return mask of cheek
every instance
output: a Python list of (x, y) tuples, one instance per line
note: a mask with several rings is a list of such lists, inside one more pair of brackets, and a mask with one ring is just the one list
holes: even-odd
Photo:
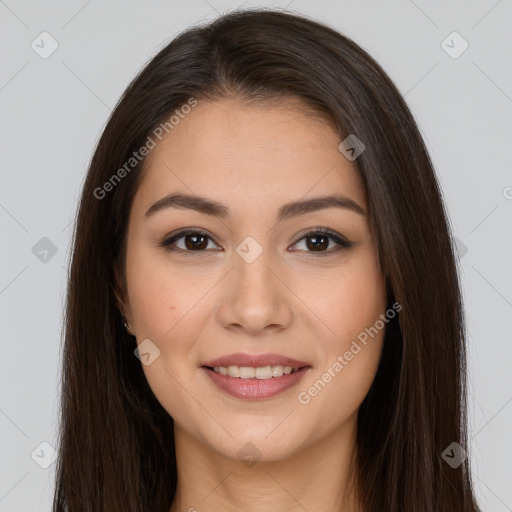
[(309, 299), (315, 314), (329, 327), (320, 339), (322, 355), (320, 364), (301, 387), (298, 400), (308, 417), (323, 417), (323, 428), (329, 430), (356, 412), (370, 388), (379, 365), (386, 323), (380, 320), (385, 311), (386, 305), (385, 283), (374, 260), (362, 257), (358, 260), (358, 264), (325, 284), (322, 293), (310, 294)]
[(386, 302), (385, 283), (372, 255), (369, 251), (364, 253), (340, 271), (339, 269), (331, 276), (319, 282), (320, 286), (308, 286), (303, 288), (309, 290), (306, 302), (317, 319), (319, 327), (322, 323), (330, 329), (322, 331), (327, 333), (326, 351), (333, 349), (338, 351), (347, 350), (352, 340), (360, 335), (364, 338), (365, 329), (374, 325), (386, 308)]
[[(322, 361), (307, 380), (301, 385), (297, 395), (297, 400), (304, 422), (308, 424), (310, 429), (315, 431), (314, 438), (320, 438), (345, 424), (349, 418), (355, 417), (374, 380), (380, 361), (385, 329), (372, 330), (376, 319), (365, 310), (364, 314), (351, 317), (345, 314), (339, 315), (334, 326), (337, 331), (347, 333), (337, 337), (335, 341), (324, 339)], [(385, 310), (380, 310), (377, 313), (377, 317)]]
[(128, 284), (134, 322), (138, 336), (158, 340), (164, 344), (168, 343), (180, 329), (182, 322), (190, 316), (199, 315), (208, 301), (198, 302), (204, 292), (204, 278), (196, 275), (191, 276), (190, 267), (186, 268), (175, 267), (164, 258), (160, 257), (156, 258), (150, 254), (141, 251), (133, 254), (131, 265), (128, 269)]
[[(143, 365), (143, 370), (150, 386), (158, 399), (170, 413), (182, 408), (187, 401), (186, 389), (190, 380), (190, 373), (196, 370), (195, 363), (194, 341), (200, 339), (205, 320), (211, 315), (211, 305), (207, 297), (203, 297), (211, 286), (208, 276), (200, 276), (196, 274), (191, 278), (190, 267), (171, 266), (169, 262), (148, 252), (134, 250), (127, 261), (128, 286), (131, 306), (138, 345), (149, 339), (156, 347), (150, 345), (157, 355), (149, 365)], [(188, 409), (193, 409), (195, 405), (188, 403)]]
[(141, 344), (148, 338), (157, 348), (157, 356), (151, 364), (142, 366), (147, 381), (154, 395), (167, 412), (177, 421), (195, 425), (194, 419), (205, 412), (195, 402), (186, 391), (190, 385), (190, 375), (194, 370), (194, 341), (200, 337), (201, 322), (198, 317), (206, 315), (206, 303), (198, 300), (202, 295), (200, 286), (189, 278), (185, 279), (181, 274), (167, 266), (149, 261), (144, 265), (140, 259), (138, 267), (131, 275), (130, 288), (130, 297), (137, 335), (137, 343)]

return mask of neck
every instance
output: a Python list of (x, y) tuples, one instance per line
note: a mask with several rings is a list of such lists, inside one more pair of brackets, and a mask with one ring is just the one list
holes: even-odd
[(297, 451), (284, 460), (273, 461), (261, 459), (252, 465), (224, 457), (198, 441), (176, 424), (174, 430), (178, 473), (177, 490), (170, 512), (216, 512), (220, 510), (252, 512), (305, 512), (323, 512), (327, 510), (339, 512), (359, 512), (361, 508), (356, 496), (354, 485), (356, 449), (356, 436), (357, 414), (329, 436)]

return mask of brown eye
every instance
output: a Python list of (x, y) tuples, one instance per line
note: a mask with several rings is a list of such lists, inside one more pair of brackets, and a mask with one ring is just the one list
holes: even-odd
[(181, 237), (185, 239), (185, 245), (188, 250), (201, 250), (206, 248), (208, 244), (207, 237), (203, 235), (199, 234), (191, 234)]
[(298, 249), (307, 252), (330, 254), (334, 252), (352, 247), (353, 244), (338, 234), (329, 230), (321, 229), (317, 229), (306, 234), (294, 244), (294, 246), (304, 241), (305, 248)]
[(326, 250), (329, 245), (330, 237), (323, 235), (317, 236), (316, 234), (311, 236), (305, 237), (307, 241), (306, 240), (306, 245), (309, 249), (313, 251), (321, 250)]
[(210, 247), (207, 246), (210, 241), (216, 247), (208, 234), (200, 231), (194, 231), (190, 230), (176, 234), (162, 242), (162, 246), (170, 250), (180, 252), (203, 252)]

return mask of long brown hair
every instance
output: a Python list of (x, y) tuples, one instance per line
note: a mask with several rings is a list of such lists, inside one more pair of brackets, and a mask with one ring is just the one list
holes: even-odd
[(172, 418), (157, 401), (134, 354), (136, 339), (125, 332), (116, 300), (116, 271), (123, 277), (127, 221), (146, 158), (125, 166), (158, 126), (192, 98), (201, 101), (231, 96), (251, 101), (298, 97), (331, 121), (343, 140), (352, 133), (365, 144), (365, 150), (354, 162), (367, 192), (370, 223), (387, 286), (389, 303), (400, 302), (402, 310), (386, 331), (382, 358), (374, 383), (359, 409), (357, 483), (365, 512), (477, 512), (467, 460), (452, 468), (441, 455), (452, 442), (466, 448), (466, 379), (463, 305), (448, 220), (432, 164), (416, 124), (398, 89), (373, 58), (350, 39), (326, 26), (299, 15), (261, 9), (232, 12), (204, 25), (186, 30), (164, 47), (131, 82), (108, 120), (91, 161), (81, 197), (75, 229), (66, 305), (62, 384), (60, 438), (53, 512), (168, 512), (176, 491), (177, 477)]

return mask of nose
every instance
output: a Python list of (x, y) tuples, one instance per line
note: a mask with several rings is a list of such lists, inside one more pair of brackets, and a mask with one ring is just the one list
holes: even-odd
[(272, 265), (270, 251), (264, 249), (259, 257), (250, 263), (246, 261), (235, 252), (233, 256), (233, 267), (224, 280), (222, 294), (217, 310), (218, 320), (225, 328), (242, 331), (252, 335), (260, 335), (272, 331), (276, 332), (289, 326), (293, 317), (293, 311), (292, 306), (293, 294), (287, 286), (284, 266)]

